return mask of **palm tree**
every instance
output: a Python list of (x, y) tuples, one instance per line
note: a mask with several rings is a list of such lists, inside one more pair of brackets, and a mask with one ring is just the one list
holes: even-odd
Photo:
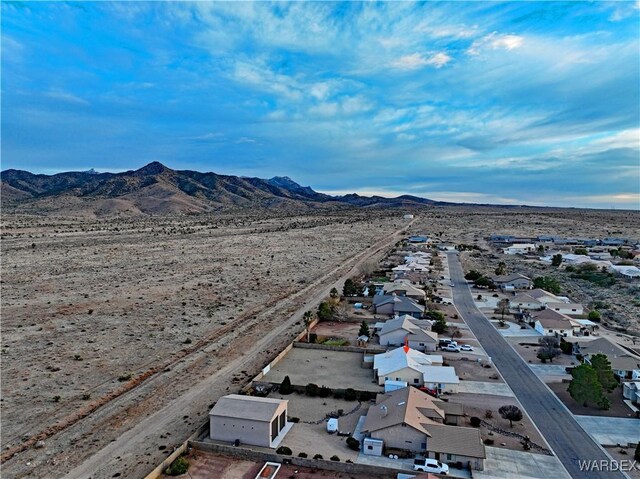
[(314, 314), (312, 311), (308, 311), (304, 313), (303, 318), (307, 335), (307, 342), (309, 342), (310, 336), (310, 326), (314, 319)]

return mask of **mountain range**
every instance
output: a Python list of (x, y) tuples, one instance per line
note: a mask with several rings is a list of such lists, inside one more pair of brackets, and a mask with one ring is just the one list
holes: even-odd
[(97, 173), (93, 169), (83, 172), (66, 172), (53, 175), (35, 174), (26, 171), (11, 169), (0, 172), (2, 206), (17, 212), (32, 213), (58, 213), (106, 215), (115, 214), (161, 214), (197, 213), (230, 208), (297, 208), (360, 207), (410, 207), (449, 204), (408, 195), (391, 198), (376, 196), (367, 197), (356, 194), (333, 196), (317, 192), (311, 188), (302, 186), (287, 177), (275, 177), (268, 179), (223, 175), (186, 170), (173, 170), (158, 162), (152, 162), (139, 169), (118, 173)]

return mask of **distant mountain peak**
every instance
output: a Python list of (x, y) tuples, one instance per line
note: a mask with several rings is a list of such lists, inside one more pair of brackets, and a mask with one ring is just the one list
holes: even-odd
[(155, 175), (163, 173), (167, 171), (172, 171), (161, 163), (157, 161), (154, 161), (150, 163), (137, 170), (136, 169), (136, 173), (147, 175)]
[(92, 175), (95, 175), (100, 174), (93, 168), (92, 168), (88, 170), (84, 172), (84, 173)]

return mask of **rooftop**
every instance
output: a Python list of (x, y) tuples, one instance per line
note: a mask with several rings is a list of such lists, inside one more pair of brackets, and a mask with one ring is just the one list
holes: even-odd
[(239, 395), (235, 394), (231, 394), (220, 398), (210, 412), (209, 415), (220, 416), (269, 422), (272, 420), (277, 410), (282, 403), (288, 404), (287, 400)]

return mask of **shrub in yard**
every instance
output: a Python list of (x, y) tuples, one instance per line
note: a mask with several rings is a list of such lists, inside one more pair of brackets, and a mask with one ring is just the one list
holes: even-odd
[(335, 389), (333, 392), (333, 397), (336, 399), (343, 399), (345, 394), (345, 390), (343, 389)]
[(336, 455), (335, 455), (330, 458), (331, 461), (340, 462), (340, 458)]
[(286, 395), (290, 394), (294, 392), (294, 389), (291, 383), (289, 376), (287, 374), (283, 380), (279, 388), (279, 392), (284, 395)]
[(309, 343), (316, 343), (317, 339), (317, 334), (315, 333), (311, 333), (309, 336)]
[(472, 427), (479, 427), (481, 423), (481, 419), (479, 417), (475, 417), (475, 416), (470, 418), (470, 423)]
[(371, 391), (361, 391), (358, 395), (358, 400), (362, 402), (365, 402), (375, 398), (376, 397), (376, 393)]
[(323, 458), (324, 457), (320, 454), (315, 454), (317, 455), (314, 455), (313, 459), (318, 460), (322, 460)]
[(300, 452), (297, 457), (306, 458), (308, 457), (307, 453), (303, 452)]
[(280, 446), (276, 451), (277, 454), (284, 455), (290, 455), (292, 454), (292, 450), (289, 447), (285, 446)]
[(493, 416), (492, 411), (490, 410), (486, 410), (485, 413), (484, 417), (487, 419), (491, 419)]
[(344, 399), (348, 401), (354, 401), (357, 399), (357, 395), (355, 390), (351, 388), (349, 388), (345, 390)]
[(318, 392), (318, 394), (321, 398), (325, 398), (330, 396), (332, 392), (331, 389), (325, 386), (322, 386)]
[(483, 439), (485, 440), (483, 441), (485, 445), (493, 445), (494, 443), (494, 439), (489, 438), (485, 438), (487, 439)]
[(318, 386), (316, 384), (310, 383), (305, 386), (305, 392), (308, 396), (313, 397), (314, 397), (318, 394), (319, 390)]
[(358, 440), (351, 436), (350, 436), (346, 439), (346, 443), (349, 448), (355, 451), (359, 451), (360, 449), (360, 443)]
[(189, 463), (185, 457), (180, 456), (167, 468), (166, 473), (171, 476), (176, 476), (184, 474), (188, 471), (189, 467)]

